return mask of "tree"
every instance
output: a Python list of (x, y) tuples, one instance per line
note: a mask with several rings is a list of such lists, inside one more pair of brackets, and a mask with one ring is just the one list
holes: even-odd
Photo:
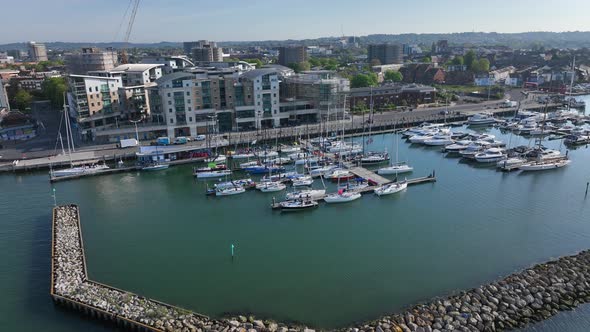
[(470, 71), (472, 69), (471, 67), (476, 58), (475, 52), (472, 50), (470, 50), (465, 54), (464, 59), (464, 63)]
[(384, 80), (392, 82), (399, 82), (403, 80), (403, 75), (398, 71), (391, 70), (387, 70), (384, 74)]
[(451, 64), (454, 65), (463, 65), (464, 63), (464, 58), (461, 56), (456, 56), (452, 59)]
[(432, 62), (432, 58), (428, 56), (426, 56), (422, 58), (421, 62), (426, 63), (430, 63)]
[(289, 67), (295, 71), (297, 73), (304, 71), (310, 70), (310, 63), (308, 62), (303, 62), (299, 63), (292, 63), (287, 66)]
[(53, 77), (45, 80), (42, 85), (42, 92), (44, 97), (50, 100), (52, 105), (56, 108), (61, 109), (63, 106), (63, 98), (64, 94), (67, 89), (67, 85), (65, 81), (65, 78), (61, 77)]
[(490, 68), (490, 63), (488, 59), (486, 58), (482, 58), (478, 60), (479, 64), (479, 68), (481, 72), (489, 72)]
[(20, 89), (16, 94), (14, 98), (15, 104), (17, 109), (22, 111), (26, 110), (29, 106), (32, 100), (32, 96), (27, 91)]
[(354, 76), (351, 80), (351, 87), (354, 88), (367, 87), (376, 85), (378, 82), (378, 78), (376, 74), (374, 73), (371, 73), (367, 74), (358, 74)]

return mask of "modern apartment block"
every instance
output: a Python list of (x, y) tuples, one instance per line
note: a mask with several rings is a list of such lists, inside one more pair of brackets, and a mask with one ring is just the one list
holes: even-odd
[(66, 70), (71, 74), (85, 75), (91, 71), (108, 71), (113, 69), (118, 63), (118, 56), (116, 51), (111, 48), (103, 50), (93, 47), (82, 48), (82, 53), (66, 54)]
[(79, 133), (82, 139), (87, 140), (93, 140), (97, 130), (103, 130), (107, 128), (116, 126), (121, 113), (120, 110), (118, 89), (122, 87), (121, 79), (116, 77), (102, 77), (82, 75), (68, 75), (68, 82), (69, 87), (68, 96), (68, 101), (70, 116), (75, 118), (78, 125)]
[(6, 89), (6, 85), (4, 84), (2, 79), (0, 79), (0, 109), (5, 108), (9, 110), (10, 110), (10, 106), (8, 101), (8, 97)]
[(29, 43), (29, 56), (30, 60), (35, 62), (42, 61), (46, 61), (48, 60), (46, 48), (45, 44), (39, 43), (37, 43), (33, 41), (32, 41), (30, 42)]
[(305, 46), (284, 46), (278, 48), (279, 54), (278, 62), (280, 65), (287, 66), (294, 63), (299, 63), (307, 61), (307, 54)]
[(392, 64), (399, 64), (403, 63), (403, 59), (402, 46), (395, 44), (372, 44), (368, 46), (368, 55), (367, 60), (370, 62), (374, 60), (379, 60), (381, 65)]
[(314, 122), (320, 119), (324, 120), (328, 118), (332, 120), (343, 117), (345, 109), (344, 108), (345, 96), (350, 92), (350, 80), (339, 77), (332, 71), (311, 71), (283, 78), (281, 85), (281, 98), (293, 100), (307, 100), (313, 104), (313, 109), (318, 111), (315, 113), (308, 113), (314, 115), (306, 120), (309, 122)]
[(184, 42), (183, 46), (186, 54), (190, 56), (194, 62), (210, 62), (223, 61), (223, 52), (222, 48), (218, 47), (215, 42), (204, 40), (194, 42)]

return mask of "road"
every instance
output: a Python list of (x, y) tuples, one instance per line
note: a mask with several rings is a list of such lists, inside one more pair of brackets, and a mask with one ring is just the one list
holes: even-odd
[[(494, 100), (475, 104), (469, 103), (453, 105), (446, 107), (419, 108), (409, 111), (397, 111), (378, 113), (374, 115), (373, 125), (423, 121), (441, 120), (444, 116), (441, 111), (447, 110), (451, 113), (471, 114), (487, 110), (499, 109), (503, 101)], [(312, 124), (300, 126), (270, 129), (261, 131), (237, 132), (223, 134), (223, 138), (227, 138), (228, 142), (221, 141), (222, 134), (209, 136), (212, 142), (200, 141), (188, 143), (188, 147), (203, 148), (208, 144), (223, 143), (233, 145), (238, 141), (242, 143), (253, 142), (254, 140), (271, 139), (278, 137), (292, 137), (305, 136), (307, 132), (318, 132), (321, 126), (322, 132), (326, 132), (326, 124)], [(5, 144), (4, 149), (0, 151), (4, 163), (19, 159), (46, 158), (61, 153), (61, 148), (55, 149), (57, 129), (52, 129), (30, 141), (17, 144)], [(76, 148), (76, 152), (94, 152), (95, 157), (99, 159), (105, 155), (109, 156), (133, 153), (137, 151), (137, 148), (118, 149), (115, 144), (105, 144), (101, 145), (85, 146)], [(327, 132), (335, 132), (342, 129), (363, 128), (363, 122), (368, 121), (368, 115), (353, 115), (350, 120), (330, 121), (327, 125)], [(511, 98), (517, 100), (523, 100), (521, 106), (528, 107), (539, 107), (543, 105), (527, 99), (518, 91), (512, 91), (514, 96), (506, 95), (506, 98)], [(45, 127), (57, 128), (59, 124), (59, 118), (54, 118), (45, 121), (53, 120), (53, 125)], [(149, 145), (151, 142), (140, 142), (144, 145)], [(53, 138), (49, 137), (53, 133)]]

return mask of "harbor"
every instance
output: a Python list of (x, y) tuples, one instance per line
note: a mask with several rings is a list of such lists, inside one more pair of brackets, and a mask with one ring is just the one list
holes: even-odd
[[(54, 204), (78, 203), (82, 230), (88, 290), (107, 288), (110, 295), (126, 300), (125, 294), (167, 305), (186, 314), (196, 312), (196, 317), (209, 317), (202, 329), (223, 330), (338, 330), (342, 331), (433, 328), (442, 331), (452, 326), (493, 326), (497, 330), (536, 326), (534, 322), (556, 314), (586, 302), (584, 293), (559, 288), (575, 281), (566, 279), (572, 270), (586, 278), (578, 263), (586, 259), (587, 207), (585, 196), (587, 172), (585, 168), (590, 158), (584, 145), (569, 146), (561, 139), (542, 141), (546, 149), (557, 150), (571, 162), (567, 167), (539, 172), (503, 172), (493, 163), (483, 163), (442, 152), (444, 147), (410, 143), (401, 130), (378, 132), (373, 128), (372, 135), (344, 136), (347, 144), (365, 146), (365, 151), (389, 151), (390, 162), (365, 166), (353, 160), (342, 160), (343, 168), (355, 174), (349, 183), (352, 187), (359, 178), (375, 184), (362, 188), (362, 198), (345, 204), (322, 203), (319, 209), (297, 213), (278, 213), (268, 208), (275, 196), (277, 201), (295, 190), (288, 181), (285, 190), (268, 194), (255, 189), (239, 196), (219, 197), (205, 195), (207, 186), (250, 176), (258, 185), (268, 173), (252, 174), (238, 170), (234, 159), (225, 161), (236, 174), (207, 180), (197, 179), (192, 170), (207, 164), (199, 160), (156, 172), (132, 170), (55, 182), (49, 188), (46, 171), (1, 175), (2, 186), (12, 189), (1, 194), (5, 202), (34, 201), (29, 208), (10, 219), (15, 237), (4, 244), (21, 252), (53, 233), (38, 232), (46, 227), (42, 222), (30, 224), (24, 220), (48, 220), (42, 211)], [(108, 310), (119, 310), (107, 302), (108, 311), (99, 301), (74, 303), (67, 300), (64, 305), (108, 322), (88, 325), (88, 320), (57, 310), (63, 330), (72, 324), (93, 331), (107, 330), (114, 325), (134, 327), (137, 316), (127, 321)], [(536, 137), (505, 129), (502, 121), (490, 126), (455, 125), (450, 132), (493, 136), (506, 144), (506, 150), (519, 146), (536, 147)], [(525, 292), (515, 295), (509, 291), (535, 278), (528, 270), (544, 276), (537, 284), (546, 289), (539, 296), (531, 291), (532, 303)], [(315, 178), (311, 188), (333, 194), (349, 181), (325, 179)], [(378, 174), (379, 169), (398, 162), (413, 166), (413, 172), (396, 176)], [(375, 187), (407, 181), (408, 189), (383, 197), (373, 194)], [(462, 304), (478, 311), (450, 310), (445, 302)], [(308, 170), (301, 165), (284, 165), (302, 174)], [(489, 295), (494, 286), (499, 292), (497, 305)], [(323, 154), (338, 165), (336, 154), (328, 152)], [(403, 290), (410, 284), (422, 285), (409, 293)], [(475, 303), (480, 288), (486, 296)], [(577, 256), (540, 264), (580, 252)], [(513, 309), (503, 296), (516, 301)], [(40, 296), (47, 296), (47, 287), (42, 287)], [(281, 305), (277, 305), (276, 294), (281, 294)], [(140, 319), (151, 330), (159, 329)], [(46, 278), (50, 274), (41, 273), (36, 278)], [(198, 329), (198, 323), (186, 320)], [(300, 147), (307, 145), (303, 138)]]
[[(338, 329), (349, 332), (361, 330), (422, 331), (450, 331), (457, 330), (480, 331), (494, 331), (523, 327), (532, 322), (544, 320), (564, 310), (570, 310), (585, 302), (590, 302), (590, 290), (586, 281), (590, 276), (590, 271), (587, 267), (590, 262), (590, 251), (585, 251), (576, 255), (537, 265), (498, 281), (445, 298), (417, 305), (402, 313), (388, 315), (357, 326)], [(196, 331), (200, 329), (224, 331), (235, 331), (246, 328), (250, 331), (316, 331), (305, 327), (259, 320), (250, 316), (249, 321), (243, 316), (217, 320), (170, 305), (96, 282), (88, 279), (79, 212), (77, 205), (66, 205), (53, 208), (51, 282), (50, 294), (56, 303), (81, 312), (93, 318), (109, 321), (118, 326), (128, 329), (146, 331)]]

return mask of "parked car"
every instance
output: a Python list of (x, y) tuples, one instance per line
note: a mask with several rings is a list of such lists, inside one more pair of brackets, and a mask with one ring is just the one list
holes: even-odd
[(202, 141), (206, 139), (206, 135), (198, 135), (195, 137), (195, 141)]
[(189, 141), (187, 137), (179, 137), (175, 138), (175, 139), (173, 144), (177, 145), (181, 144), (185, 144)]

